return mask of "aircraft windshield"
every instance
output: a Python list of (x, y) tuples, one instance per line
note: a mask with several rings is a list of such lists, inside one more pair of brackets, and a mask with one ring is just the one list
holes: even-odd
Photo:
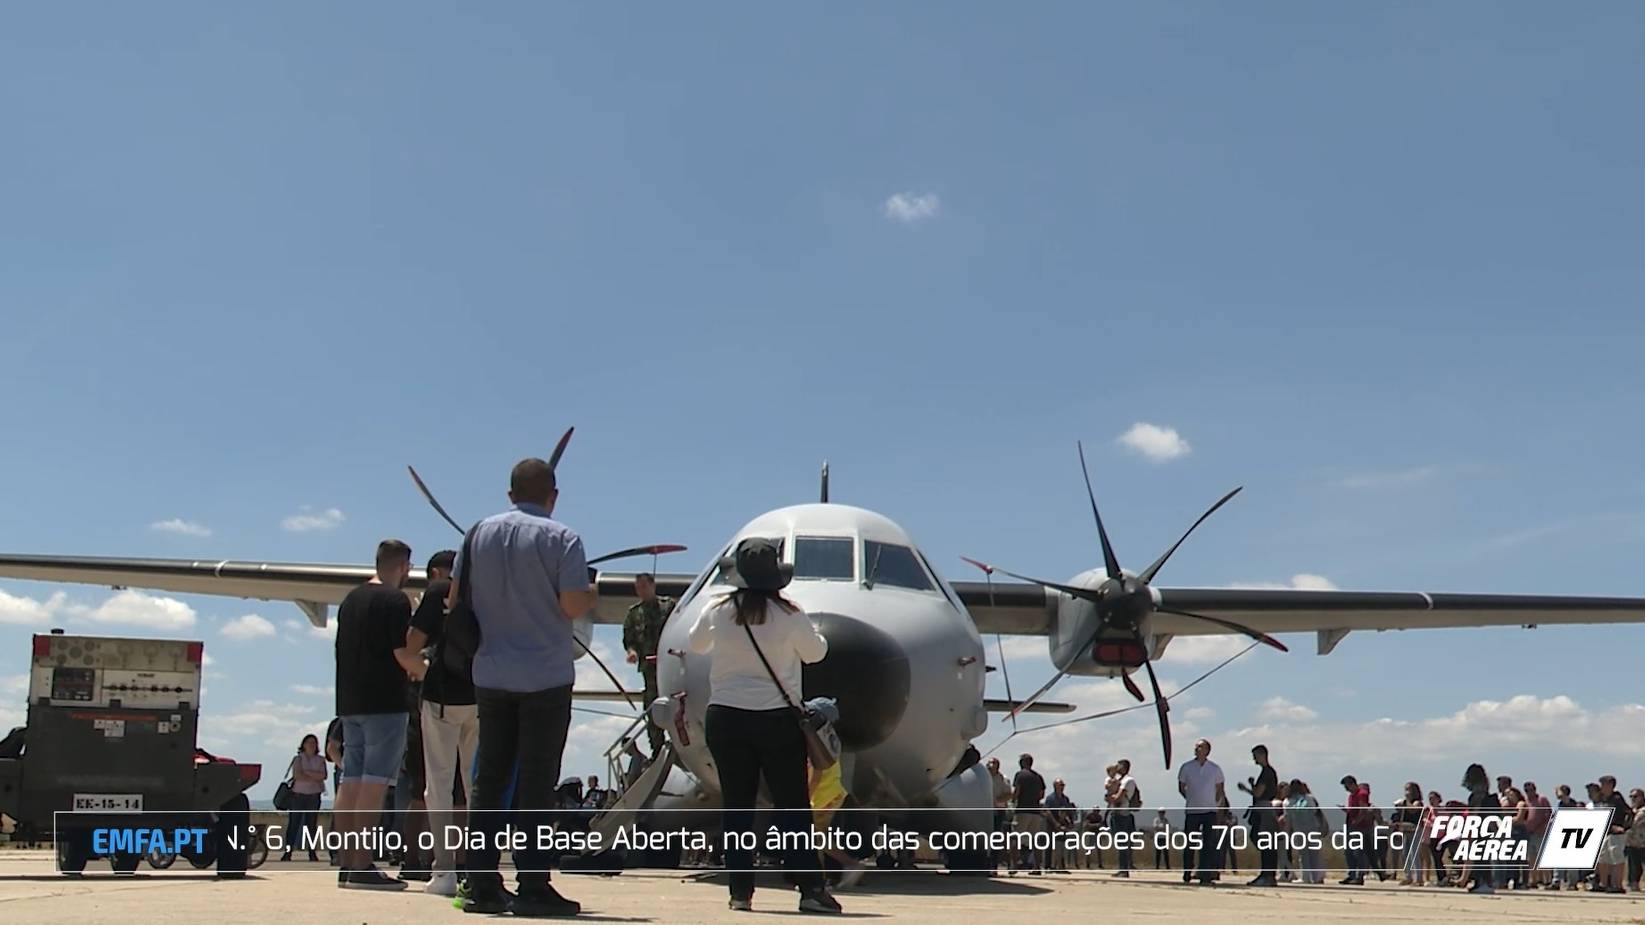
[(935, 591), (930, 577), (922, 567), (912, 549), (908, 547), (865, 540), (864, 547), (863, 566), (865, 581), (871, 581), (874, 586), (884, 585), (923, 591)]
[(853, 539), (849, 537), (795, 537), (794, 578), (799, 579), (851, 581), (854, 577), (853, 566)]

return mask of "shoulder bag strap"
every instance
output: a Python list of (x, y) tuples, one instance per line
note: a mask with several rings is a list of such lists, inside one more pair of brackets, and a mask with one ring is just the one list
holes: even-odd
[(743, 626), (756, 653), (789, 709), (796, 713), (800, 711), (775, 673), (754, 636), (750, 625), (744, 622)]

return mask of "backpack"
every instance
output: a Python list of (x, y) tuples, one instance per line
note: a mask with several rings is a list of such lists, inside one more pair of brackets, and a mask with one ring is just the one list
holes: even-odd
[(465, 535), (462, 552), (463, 569), (458, 579), (456, 599), (446, 616), (440, 639), (436, 646), (435, 659), (450, 675), (472, 683), (472, 662), (481, 642), (481, 630), (472, 606), (471, 563), (472, 540), (478, 524)]
[(1144, 806), (1140, 793), (1140, 787), (1133, 782), (1133, 795), (1130, 804), (1131, 808), (1135, 809)]

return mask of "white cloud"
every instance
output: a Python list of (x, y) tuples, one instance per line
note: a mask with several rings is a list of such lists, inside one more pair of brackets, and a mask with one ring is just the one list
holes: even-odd
[(197, 522), (188, 521), (180, 518), (167, 519), (150, 524), (150, 529), (154, 531), (171, 533), (196, 537), (211, 537), (212, 531), (206, 526)]
[(1185, 719), (1192, 721), (1202, 721), (1214, 718), (1215, 712), (1213, 709), (1205, 707), (1196, 707), (1186, 711), (1183, 715)]
[(903, 192), (890, 196), (883, 205), (883, 212), (886, 217), (894, 221), (909, 224), (932, 218), (938, 213), (940, 206), (940, 199), (935, 193), (915, 194), (911, 192)]
[(1234, 656), (1250, 645), (1251, 640), (1241, 635), (1229, 634), (1214, 635), (1178, 636), (1169, 641), (1160, 663), (1180, 665), (1213, 665)]
[(221, 631), (223, 635), (232, 639), (243, 640), (275, 636), (277, 631), (274, 624), (259, 615), (247, 614), (225, 623)]
[(1424, 466), (1407, 469), (1382, 472), (1363, 473), (1344, 478), (1340, 483), (1343, 487), (1356, 490), (1383, 489), (1405, 487), (1430, 480), (1442, 471), (1439, 466)]
[[(1024, 659), (1036, 659), (1043, 663), (1049, 663), (1050, 655), (1047, 641), (1043, 636), (1005, 636), (1000, 644), (1007, 659), (1014, 661)], [(998, 660), (999, 648), (992, 644), (984, 644), (988, 655), (993, 656), (990, 663)]]
[(19, 674), (0, 678), (0, 703), (18, 702), (24, 699), (29, 685), (29, 674)]
[(295, 693), (305, 696), (324, 697), (331, 697), (335, 696), (335, 687), (331, 686), (320, 686), (299, 684), (291, 686), (291, 690)]
[(1591, 753), (1635, 757), (1645, 755), (1645, 740), (1625, 733), (1645, 722), (1645, 705), (1629, 703), (1602, 710), (1588, 710), (1565, 694), (1545, 698), (1522, 693), (1505, 701), (1482, 700), (1471, 702), (1451, 715), (1413, 720), (1383, 718), (1361, 723), (1317, 723), (1304, 720), (1270, 721), (1258, 727), (1232, 732), (1230, 736), (1251, 736), (1285, 742), (1290, 753), (1321, 759), (1337, 760), (1347, 754), (1367, 764), (1397, 764), (1407, 756), (1420, 755), (1425, 760), (1449, 758), (1472, 760), (1484, 745), (1494, 749), (1527, 748), (1554, 753)]
[(282, 529), (291, 532), (300, 532), (321, 531), (335, 529), (345, 520), (344, 512), (334, 507), (316, 512), (305, 506), (296, 514), (284, 518), (281, 522)]
[(114, 625), (134, 626), (173, 631), (192, 628), (198, 620), (192, 607), (175, 599), (150, 595), (139, 591), (127, 589), (117, 593), (96, 607), (81, 605), (68, 605), (63, 609), (73, 616), (93, 622)]
[(317, 627), (309, 625), (307, 629), (308, 634), (312, 638), (330, 642), (335, 640), (337, 635), (337, 619), (333, 617), (328, 619), (324, 627)]
[(66, 604), (66, 594), (62, 592), (55, 593), (45, 601), (39, 601), (32, 598), (12, 595), (0, 589), (0, 625), (33, 625), (45, 623)]
[(1257, 716), (1260, 721), (1306, 722), (1318, 718), (1317, 712), (1307, 707), (1293, 702), (1281, 696), (1276, 696), (1263, 701), (1257, 708)]
[(286, 619), (283, 623), (286, 629), (293, 633), (301, 633), (306, 629), (311, 627), (312, 625), (305, 622), (294, 619)]
[[(622, 680), (625, 689), (636, 694), (644, 687), (639, 675), (622, 657), (614, 657), (611, 649), (603, 642), (596, 638), (590, 647), (594, 655)], [(610, 679), (586, 654), (576, 659), (574, 689), (581, 691), (615, 691)], [(636, 703), (640, 702), (641, 697), (635, 696)]]
[(1308, 573), (1297, 573), (1286, 582), (1280, 583), (1271, 582), (1237, 583), (1229, 587), (1240, 589), (1263, 590), (1289, 590), (1330, 591), (1339, 590), (1337, 585), (1324, 576)]
[(1118, 438), (1118, 442), (1135, 452), (1154, 462), (1166, 462), (1187, 455), (1191, 450), (1191, 445), (1174, 429), (1139, 421)]

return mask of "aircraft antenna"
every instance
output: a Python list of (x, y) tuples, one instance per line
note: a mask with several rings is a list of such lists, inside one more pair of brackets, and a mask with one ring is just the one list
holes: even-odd
[(820, 503), (829, 503), (829, 466), (826, 460), (822, 463), (821, 473), (820, 496)]

